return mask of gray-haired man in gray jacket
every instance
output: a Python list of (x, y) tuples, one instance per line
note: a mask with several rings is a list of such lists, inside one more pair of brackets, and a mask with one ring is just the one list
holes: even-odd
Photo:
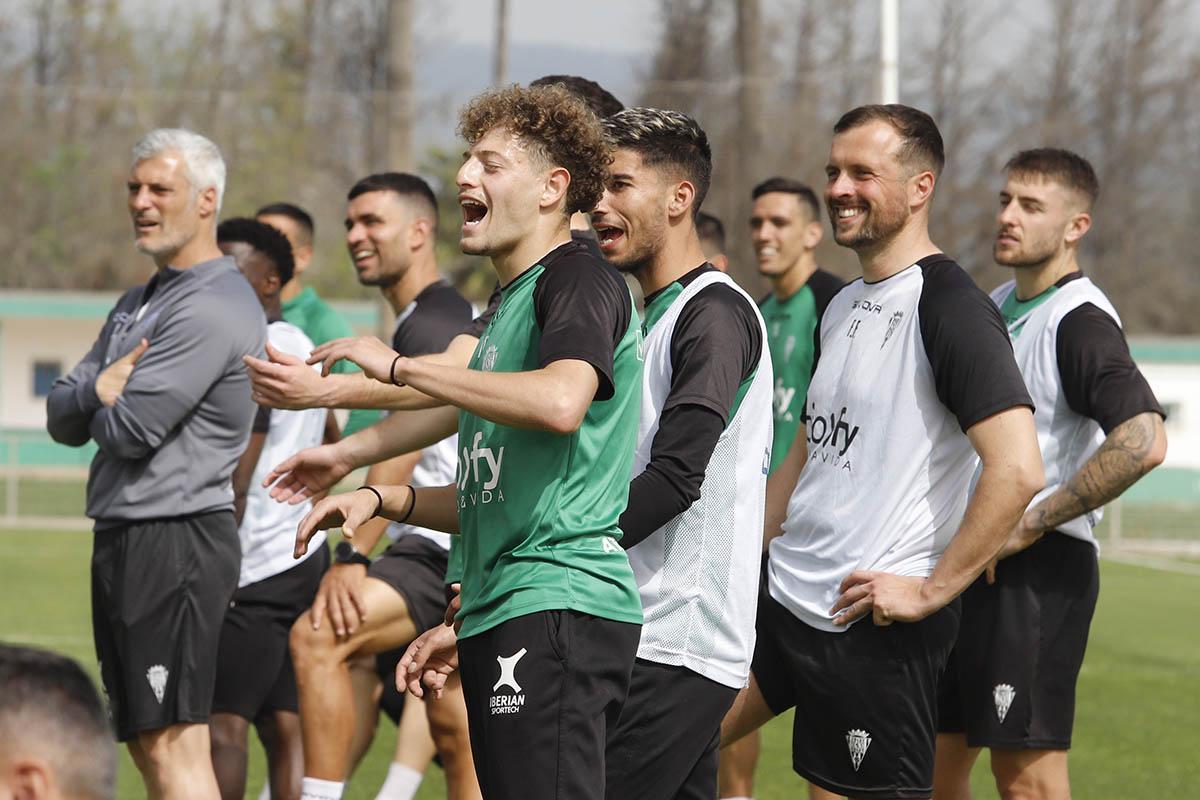
[(91, 465), (86, 513), (95, 520), (92, 580), (94, 638), (119, 740), (126, 741), (151, 797), (219, 797), (211, 764), (208, 726), (218, 641), (224, 612), (239, 578), (240, 546), (233, 514), (232, 470), (245, 447), (255, 410), (241, 357), (263, 351), (266, 327), (261, 305), (233, 262), (218, 250), (215, 233), (225, 181), (225, 166), (217, 146), (200, 135), (181, 129), (156, 129), (134, 145), (127, 200), (137, 249), (153, 258), (158, 270), (148, 283), (127, 291), (115, 305), (91, 350), (71, 372), (55, 384), (48, 399), (48, 429), (55, 440), (77, 447), (93, 439), (100, 448)]

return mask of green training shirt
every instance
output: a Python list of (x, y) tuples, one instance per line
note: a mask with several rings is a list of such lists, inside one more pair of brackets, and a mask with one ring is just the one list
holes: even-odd
[(759, 308), (765, 322), (774, 375), (773, 410), (774, 426), (770, 467), (771, 472), (783, 461), (794, 440), (800, 424), (813, 367), (814, 349), (814, 333), (820, 318), (833, 295), (842, 287), (843, 281), (819, 268), (798, 291), (781, 301), (772, 293), (759, 303)]
[(641, 624), (642, 610), (634, 575), (619, 541), (618, 518), (625, 508), (640, 410), (642, 357), (640, 328), (629, 290), (615, 270), (574, 242), (562, 245), (503, 288), (501, 302), (472, 356), (469, 369), (500, 372), (534, 371), (563, 358), (585, 360), (596, 368), (600, 385), (579, 429), (568, 435), (503, 425), (460, 411), (457, 498), (461, 532), (462, 601), (460, 637), (469, 637), (516, 617), (544, 610), (568, 609), (616, 621)]
[[(335, 339), (355, 336), (354, 331), (341, 315), (320, 298), (312, 287), (305, 286), (296, 297), (282, 303), (283, 319), (301, 329), (316, 346)], [(347, 436), (378, 421), (382, 417), (377, 410), (351, 410), (342, 435)], [(359, 367), (349, 360), (342, 359), (334, 365), (333, 372), (344, 374), (359, 372)]]

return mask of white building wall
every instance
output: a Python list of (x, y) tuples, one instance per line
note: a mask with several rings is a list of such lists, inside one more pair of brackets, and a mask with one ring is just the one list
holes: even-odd
[(34, 395), (34, 363), (39, 361), (60, 362), (64, 375), (85, 355), (103, 324), (103, 319), (65, 319), (10, 318), (0, 320), (0, 428), (17, 428), (36, 429), (45, 427), (45, 398)]
[(1158, 363), (1143, 363), (1138, 365), (1169, 416), (1166, 425), (1168, 440), (1168, 450), (1164, 467), (1200, 469), (1200, 364)]

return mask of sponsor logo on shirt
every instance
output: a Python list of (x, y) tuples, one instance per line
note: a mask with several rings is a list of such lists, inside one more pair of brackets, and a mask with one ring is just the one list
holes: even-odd
[(457, 472), (457, 481), (459, 508), (475, 507), (505, 500), (500, 484), (505, 448), (501, 447), (496, 450), (483, 446), (483, 432), (476, 432), (470, 446), (463, 446), (460, 451)]
[(847, 408), (843, 406), (838, 413), (831, 412), (827, 415), (818, 413), (814, 403), (809, 401), (806, 432), (810, 446), (809, 461), (852, 472), (851, 460), (848, 453), (859, 432), (859, 427), (846, 419)]
[[(490, 714), (495, 715), (506, 715), (520, 713), (525, 703), (525, 695), (515, 676), (515, 670), (518, 662), (528, 652), (524, 647), (509, 657), (495, 656), (500, 670), (499, 677), (492, 688), (493, 694), (489, 701)], [(498, 691), (503, 688), (511, 691), (502, 693)]]
[(790, 422), (794, 419), (794, 416), (789, 410), (796, 393), (796, 388), (785, 386), (782, 377), (777, 376), (775, 379), (775, 384), (773, 397), (774, 415), (776, 419), (783, 420)]

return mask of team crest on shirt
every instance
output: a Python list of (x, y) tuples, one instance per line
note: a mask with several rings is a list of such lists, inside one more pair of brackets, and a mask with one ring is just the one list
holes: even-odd
[(846, 739), (853, 768), (857, 772), (863, 760), (872, 741), (872, 739), (867, 731), (860, 729), (852, 729), (847, 732)]
[(482, 371), (492, 371), (495, 366), (498, 354), (498, 351), (495, 345), (489, 345), (486, 350), (482, 359), (481, 365)]
[(899, 324), (902, 320), (904, 315), (902, 311), (895, 311), (889, 320), (884, 339), (880, 347), (881, 351), (886, 345), (892, 336)]
[(993, 690), (993, 698), (999, 722), (1003, 724), (1016, 693), (1014, 687), (1008, 684), (997, 684)]
[[(528, 651), (523, 648), (509, 657), (495, 656), (501, 673), (492, 688), (493, 694), (489, 701), (491, 715), (506, 714), (515, 714), (521, 711), (525, 702), (525, 696), (522, 688), (517, 681), (515, 673), (517, 664)], [(510, 689), (512, 692), (499, 693), (502, 688)]]
[(162, 664), (151, 666), (147, 671), (146, 676), (149, 684), (157, 700), (161, 705), (164, 699), (165, 690), (169, 674), (169, 672)]

